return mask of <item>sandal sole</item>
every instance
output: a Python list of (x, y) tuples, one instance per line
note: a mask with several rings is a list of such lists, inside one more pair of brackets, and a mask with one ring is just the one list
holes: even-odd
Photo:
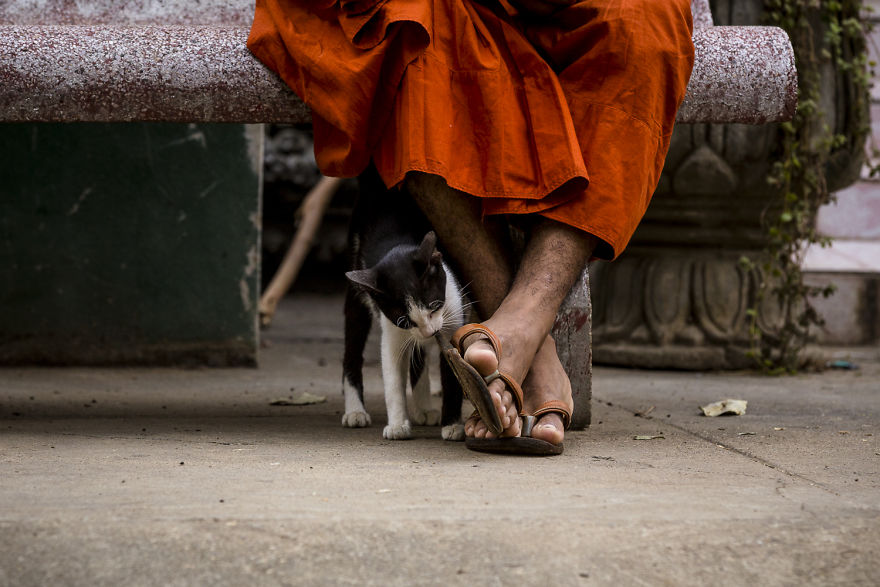
[(551, 456), (562, 455), (564, 448), (563, 444), (553, 444), (543, 440), (529, 437), (514, 437), (512, 438), (480, 439), (474, 438), (467, 438), (464, 443), (468, 449), (476, 451), (497, 454), (508, 454), (530, 456)]

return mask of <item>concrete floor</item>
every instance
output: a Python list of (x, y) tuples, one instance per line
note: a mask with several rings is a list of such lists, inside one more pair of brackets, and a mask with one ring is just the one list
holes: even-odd
[[(384, 411), (375, 352), (368, 362), (369, 407), (375, 426), (357, 431), (340, 428), (341, 297), (300, 295), (288, 301), (266, 338), (261, 369), (0, 369), (0, 585), (471, 585), (545, 584), (556, 585), (880, 585), (880, 352), (875, 348), (860, 355), (860, 369), (778, 378), (739, 374), (712, 374), (594, 369), (594, 425), (588, 431), (568, 433), (564, 456), (545, 459), (488, 456), (440, 440), (438, 428), (418, 428), (414, 441), (385, 441), (380, 437)], [(729, 397), (748, 399), (748, 413), (739, 417), (707, 418), (699, 415), (698, 405)], [(273, 407), (269, 402), (305, 391), (327, 397), (325, 404)], [(654, 440), (634, 440), (637, 435), (662, 435)]]

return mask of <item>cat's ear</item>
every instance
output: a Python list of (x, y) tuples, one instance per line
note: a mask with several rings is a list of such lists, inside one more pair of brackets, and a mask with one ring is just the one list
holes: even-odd
[(365, 290), (370, 293), (380, 293), (377, 282), (377, 274), (375, 270), (371, 269), (365, 269), (361, 270), (354, 270), (346, 272), (346, 276), (352, 284)]
[(433, 255), (436, 251), (436, 236), (434, 231), (429, 231), (424, 237), (419, 247), (416, 257), (421, 261), (427, 265), (432, 262)]
[(417, 253), (417, 258), (423, 262), (426, 266), (439, 265), (442, 260), (442, 254), (436, 249), (436, 236), (434, 231), (430, 231), (425, 235)]

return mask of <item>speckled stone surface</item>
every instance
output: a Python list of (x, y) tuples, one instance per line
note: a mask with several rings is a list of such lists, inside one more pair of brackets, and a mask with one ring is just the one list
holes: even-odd
[(250, 26), (253, 19), (255, 0), (11, 0), (0, 2), (0, 24), (25, 25), (51, 24), (56, 25), (122, 25), (167, 24), (201, 26), (209, 25)]
[[(254, 13), (254, 0), (151, 0), (13, 0), (0, 11), (0, 24), (163, 24), (167, 23), (195, 25), (226, 24), (249, 25)], [(712, 26), (712, 18), (708, 0), (692, 0), (692, 10), (695, 27)]]
[(691, 4), (694, 28), (700, 28), (714, 25), (713, 24), (713, 20), (708, 0), (692, 0)]
[(757, 124), (791, 119), (795, 111), (797, 100), (797, 78), (793, 51), (787, 34), (781, 29), (774, 27), (712, 27), (695, 29), (694, 40), (696, 55), (695, 65), (689, 82), (687, 94), (678, 114), (678, 122), (692, 123), (709, 122), (721, 123), (730, 122)]
[[(100, 2), (65, 0), (27, 0), (10, 3), (0, 13), (0, 121), (88, 121), (275, 122), (308, 123), (310, 114), (297, 97), (247, 51), (245, 45), (254, 3), (240, 0), (203, 0), (196, 5), (184, 0), (107, 0)], [(707, 0), (694, 0), (696, 65), (677, 121), (687, 123), (710, 122), (760, 123), (790, 119), (796, 103), (796, 77), (791, 47), (785, 32), (772, 27), (713, 27)]]
[(284, 84), (249, 53), (245, 45), (248, 28), (157, 26), (131, 27), (107, 26), (0, 26), (0, 121), (67, 121), (276, 122), (305, 122), (309, 120), (308, 110)]

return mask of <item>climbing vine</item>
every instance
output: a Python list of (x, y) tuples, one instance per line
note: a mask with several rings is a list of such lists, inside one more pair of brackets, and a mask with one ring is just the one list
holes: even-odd
[[(780, 125), (779, 154), (769, 173), (768, 182), (778, 196), (763, 214), (763, 223), (769, 241), (760, 259), (742, 259), (743, 265), (761, 276), (755, 306), (749, 309), (751, 346), (750, 355), (766, 373), (794, 372), (803, 365), (803, 352), (809, 340), (811, 327), (821, 325), (822, 321), (811, 302), (818, 296), (830, 296), (834, 290), (833, 285), (817, 287), (806, 284), (802, 270), (805, 253), (810, 246), (828, 246), (831, 240), (817, 233), (815, 221), (819, 207), (832, 201), (828, 180), (829, 171), (850, 164), (861, 165), (863, 148), (869, 127), (868, 92), (870, 77), (866, 43), (869, 24), (860, 17), (867, 11), (862, 0), (763, 0), (768, 23), (783, 28), (790, 36), (795, 53), (799, 87), (797, 112), (793, 120)], [(844, 104), (834, 121), (830, 121), (821, 104), (828, 99), (829, 84), (839, 94), (835, 97)], [(841, 81), (828, 80), (830, 68)]]

